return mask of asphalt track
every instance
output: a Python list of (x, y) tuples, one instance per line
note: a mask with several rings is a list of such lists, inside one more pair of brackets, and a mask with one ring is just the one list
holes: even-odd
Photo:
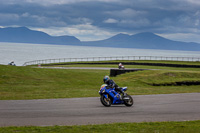
[(99, 97), (83, 98), (52, 99), (34, 100), (0, 100), (0, 127), (7, 126), (40, 126), (63, 125), (75, 125), (98, 124), (108, 123), (123, 122), (141, 122), (164, 121), (181, 121), (196, 120), (200, 120), (200, 93), (187, 93), (185, 94), (173, 94), (151, 95), (144, 95), (132, 96), (134, 100), (134, 106), (130, 107), (127, 107), (123, 105), (107, 107), (104, 107), (100, 102)]

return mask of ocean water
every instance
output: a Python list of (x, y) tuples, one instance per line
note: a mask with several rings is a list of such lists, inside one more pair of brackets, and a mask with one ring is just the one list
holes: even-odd
[(152, 50), (144, 49), (122, 48), (117, 48), (97, 47), (79, 46), (59, 45), (37, 44), (14, 43), (8, 43), (0, 42), (0, 64), (5, 64), (5, 65), (12, 61), (14, 61), (17, 66), (22, 66), (25, 62), (29, 61), (38, 60), (48, 59), (69, 58), (74, 58), (95, 57), (104, 57), (123, 56), (155, 56), (176, 57), (199, 57), (200, 59), (200, 51), (184, 51), (162, 50)]

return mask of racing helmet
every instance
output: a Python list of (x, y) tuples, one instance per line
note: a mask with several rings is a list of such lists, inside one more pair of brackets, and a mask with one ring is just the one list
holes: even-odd
[(110, 80), (109, 76), (105, 76), (103, 79), (104, 83), (105, 83)]

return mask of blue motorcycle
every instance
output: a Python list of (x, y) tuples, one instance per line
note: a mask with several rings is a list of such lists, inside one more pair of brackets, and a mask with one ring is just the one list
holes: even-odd
[[(100, 98), (101, 103), (105, 106), (108, 107), (112, 106), (110, 105), (121, 104), (125, 104), (125, 105), (130, 107), (131, 106), (132, 106), (134, 102), (131, 96), (125, 93), (125, 96), (122, 97), (120, 93), (115, 91), (115, 89), (113, 88), (108, 87), (106, 84), (103, 84), (100, 89), (99, 93), (101, 97)], [(122, 90), (124, 93), (127, 89), (127, 87), (123, 87)]]

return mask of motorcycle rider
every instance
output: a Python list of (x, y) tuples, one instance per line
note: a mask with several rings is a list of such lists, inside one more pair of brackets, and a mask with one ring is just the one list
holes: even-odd
[(103, 79), (104, 83), (108, 85), (109, 88), (115, 88), (115, 91), (120, 92), (122, 95), (123, 93), (122, 98), (120, 96), (121, 101), (125, 95), (126, 94), (122, 91), (122, 87), (121, 89), (112, 79), (111, 80), (109, 76), (105, 76)]
[(122, 69), (122, 65), (123, 67), (122, 63), (119, 63), (118, 68), (121, 69)]

